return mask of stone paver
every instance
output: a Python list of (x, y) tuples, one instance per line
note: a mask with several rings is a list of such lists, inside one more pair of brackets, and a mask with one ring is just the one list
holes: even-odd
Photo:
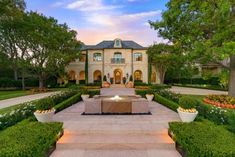
[(174, 92), (182, 94), (197, 95), (202, 95), (217, 94), (228, 94), (228, 92), (224, 91), (213, 90), (203, 89), (195, 88), (181, 87), (173, 86), (170, 90)]
[(167, 135), (168, 122), (173, 121), (179, 121), (178, 114), (155, 102), (150, 102), (150, 110), (153, 115), (80, 115), (84, 110), (84, 102), (80, 102), (60, 112), (54, 116), (54, 121), (59, 121), (64, 123), (64, 134), (57, 143), (56, 149), (50, 157), (180, 157), (179, 153), (175, 149), (175, 145), (171, 138)]
[(8, 99), (4, 100), (1, 100), (0, 103), (0, 109), (12, 106), (23, 103), (28, 102), (34, 100), (36, 100), (50, 96), (50, 95), (58, 93), (59, 92), (49, 92), (45, 93), (37, 94), (24, 96), (13, 98)]

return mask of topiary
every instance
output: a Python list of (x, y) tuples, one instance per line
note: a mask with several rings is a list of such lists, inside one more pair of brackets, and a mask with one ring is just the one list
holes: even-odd
[(132, 83), (133, 81), (133, 77), (134, 76), (130, 75), (130, 79), (129, 79)]
[(198, 104), (199, 103), (198, 100), (195, 99), (188, 96), (184, 96), (180, 98), (179, 101), (180, 107), (182, 107), (184, 109), (189, 109), (196, 108), (196, 107)]
[(53, 108), (55, 104), (54, 103), (53, 99), (50, 97), (42, 99), (38, 101), (37, 101), (36, 105), (36, 109), (40, 111), (47, 110), (49, 110)]
[(107, 79), (106, 75), (104, 75), (103, 80), (103, 81), (107, 81)]

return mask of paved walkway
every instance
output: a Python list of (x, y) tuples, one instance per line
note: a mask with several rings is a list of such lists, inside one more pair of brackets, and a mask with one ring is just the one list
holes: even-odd
[(23, 103), (34, 100), (37, 100), (42, 98), (47, 97), (53, 94), (57, 93), (58, 92), (49, 92), (45, 93), (37, 94), (24, 96), (13, 98), (8, 99), (4, 100), (1, 100), (0, 103), (0, 109), (12, 106)]
[(100, 92), (102, 94), (100, 95), (105, 95), (109, 96), (112, 95), (110, 96), (115, 95), (135, 95), (135, 89), (133, 88), (101, 88)]
[(170, 90), (174, 92), (182, 94), (197, 95), (202, 95), (217, 94), (228, 94), (228, 92), (223, 91), (213, 90), (203, 89), (195, 88), (181, 87), (173, 86)]
[(84, 102), (80, 102), (60, 112), (54, 116), (54, 121), (59, 121), (64, 123), (64, 134), (61, 139), (57, 142), (56, 149), (50, 157), (180, 157), (179, 153), (175, 149), (175, 145), (171, 138), (167, 135), (168, 122), (173, 121), (179, 121), (178, 114), (155, 102), (150, 102), (150, 110), (153, 115), (80, 115), (84, 110)]

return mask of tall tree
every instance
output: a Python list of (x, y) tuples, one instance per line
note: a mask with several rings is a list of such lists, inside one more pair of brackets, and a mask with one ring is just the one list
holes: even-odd
[(149, 22), (154, 29), (158, 30), (160, 35), (166, 39), (170, 40), (171, 42), (180, 46), (184, 54), (188, 54), (192, 57), (203, 60), (212, 61), (220, 64), (224, 67), (228, 68), (230, 71), (229, 96), (230, 95), (235, 97), (235, 29), (235, 0), (203, 0), (205, 1), (198, 0), (188, 1), (190, 0), (172, 0), (166, 4), (167, 10), (163, 12), (161, 21), (153, 22)]
[(75, 59), (79, 55), (80, 43), (76, 39), (76, 31), (70, 30), (66, 24), (58, 24), (57, 20), (51, 17), (47, 17), (42, 15), (35, 12), (29, 12), (28, 15), (28, 19), (30, 24), (31, 32), (29, 33), (31, 57), (30, 62), (32, 66), (33, 72), (38, 76), (39, 80), (39, 88), (44, 88), (44, 81), (47, 76), (56, 75), (64, 70), (65, 66)]
[(155, 65), (156, 69), (157, 69), (159, 74), (160, 82), (162, 84), (164, 83), (166, 71), (172, 66), (174, 66), (174, 64), (176, 64), (179, 57), (177, 57), (177, 53), (178, 54), (174, 46), (165, 44), (157, 44), (148, 48), (147, 53), (149, 57), (150, 59), (151, 57), (151, 64)]
[(22, 16), (24, 13), (25, 6), (25, 2), (22, 0), (0, 0), (0, 49), (6, 54), (10, 57), (11, 61), (11, 66), (14, 72), (14, 79), (17, 80), (18, 78), (18, 55), (17, 48), (16, 44), (17, 40), (15, 37), (16, 26), (18, 22), (22, 20)]

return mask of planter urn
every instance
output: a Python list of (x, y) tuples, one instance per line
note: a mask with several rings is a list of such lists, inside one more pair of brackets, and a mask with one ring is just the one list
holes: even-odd
[(194, 112), (187, 112), (181, 111), (178, 107), (177, 111), (181, 120), (183, 121), (181, 122), (190, 122), (194, 121), (194, 120), (198, 114), (198, 111)]
[(89, 95), (87, 94), (82, 94), (81, 97), (83, 101), (89, 98)]
[(55, 109), (52, 109), (52, 110), (44, 112), (45, 113), (36, 112), (38, 111), (34, 112), (34, 114), (36, 118), (39, 122), (52, 122), (54, 113), (55, 113)]
[(153, 100), (154, 96), (153, 94), (146, 94), (146, 97), (149, 102), (151, 102)]

